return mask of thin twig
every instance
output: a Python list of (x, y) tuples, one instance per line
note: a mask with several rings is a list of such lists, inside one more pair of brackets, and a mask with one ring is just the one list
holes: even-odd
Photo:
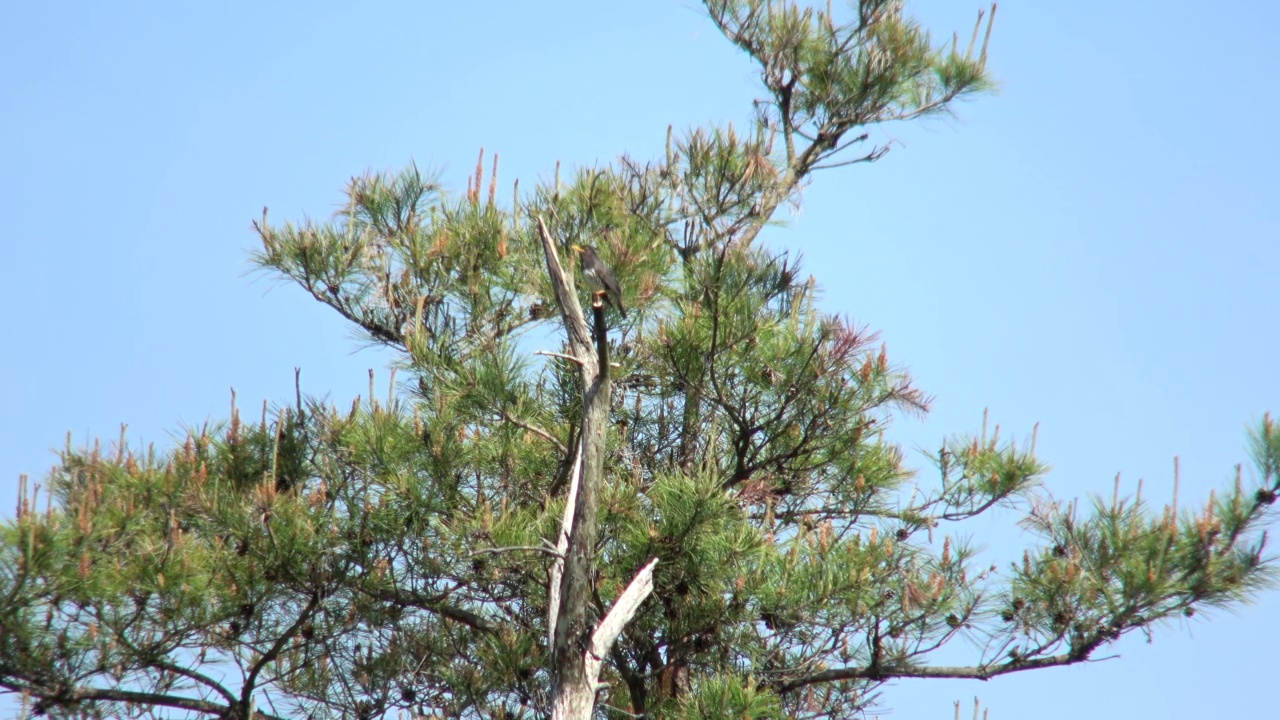
[(574, 362), (580, 365), (583, 364), (583, 360), (571, 355), (540, 350), (535, 352), (532, 354), (537, 355), (560, 358)]
[(536, 552), (550, 555), (559, 559), (563, 559), (564, 555), (562, 553), (550, 548), (537, 546), (509, 546), (511, 547), (492, 548), (477, 550), (469, 554), (470, 558), (488, 554), (496, 554), (508, 552), (517, 552), (521, 551)]
[(514, 417), (508, 413), (504, 412), (502, 414), (503, 419), (550, 442), (555, 445), (562, 455), (568, 453), (567, 447), (555, 437), (547, 431), (537, 426)]

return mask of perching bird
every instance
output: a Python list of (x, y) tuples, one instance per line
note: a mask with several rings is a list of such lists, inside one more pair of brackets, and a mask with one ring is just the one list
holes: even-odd
[(583, 277), (594, 294), (603, 294), (607, 302), (617, 308), (624, 319), (627, 315), (623, 306), (620, 286), (612, 269), (599, 258), (592, 246), (586, 245), (574, 245), (573, 249), (580, 254)]

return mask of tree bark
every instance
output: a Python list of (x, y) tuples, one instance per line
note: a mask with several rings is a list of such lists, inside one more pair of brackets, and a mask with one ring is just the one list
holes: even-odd
[(552, 718), (556, 720), (588, 720), (594, 710), (597, 683), (602, 662), (623, 627), (651, 591), (655, 558), (642, 568), (602, 622), (595, 628), (587, 612), (591, 603), (598, 529), (599, 497), (603, 479), (611, 393), (607, 337), (603, 306), (593, 307), (594, 335), (589, 328), (578, 300), (572, 276), (561, 265), (555, 244), (541, 217), (536, 220), (551, 281), (559, 303), (571, 357), (580, 365), (583, 390), (583, 415), (580, 436), (581, 473), (572, 472), (580, 481), (571, 485), (565, 519), (557, 545), (562, 554), (553, 567), (548, 631), (552, 662)]

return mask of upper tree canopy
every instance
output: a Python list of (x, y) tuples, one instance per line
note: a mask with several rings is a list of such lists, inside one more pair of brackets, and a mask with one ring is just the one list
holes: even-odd
[[(481, 160), (460, 197), (417, 169), (352, 179), (345, 206), (330, 222), (277, 225), (261, 218), (258, 266), (291, 280), (397, 354), (401, 391), (339, 409), (299, 396), (280, 407), (197, 431), (168, 452), (68, 448), (45, 486), (53, 502), (24, 497), (0, 544), (0, 685), (59, 717), (99, 717), (180, 711), (203, 717), (395, 717), (398, 711), (450, 717), (539, 717), (548, 713), (588, 635), (652, 558), (654, 589), (604, 656), (595, 713), (612, 717), (861, 717), (892, 677), (988, 677), (1084, 661), (1129, 631), (1149, 632), (1160, 620), (1241, 601), (1270, 579), (1259, 531), (1280, 489), (1280, 429), (1266, 417), (1252, 434), (1254, 472), (1200, 506), (1157, 509), (1118, 493), (1062, 504), (1036, 488), (1047, 469), (1031, 442), (1014, 445), (995, 427), (943, 441), (930, 471), (917, 477), (884, 431), (896, 413), (924, 413), (928, 400), (865, 327), (815, 308), (816, 280), (805, 276), (794, 254), (757, 243), (757, 233), (820, 169), (880, 159), (866, 127), (948, 111), (955, 99), (984, 89), (989, 14), (965, 37), (935, 42), (891, 0), (867, 0), (833, 10), (762, 0), (706, 0), (710, 20), (759, 65), (764, 91), (754, 126), (669, 130), (665, 156), (586, 169), (532, 190), (500, 186)], [(573, 245), (592, 245), (617, 275), (627, 315), (606, 308), (580, 337), (557, 268)], [(1019, 508), (1038, 541), (1008, 569), (979, 563), (957, 525), (997, 505)], [(582, 475), (572, 539), (559, 546), (566, 501)], [(953, 642), (969, 664), (938, 667), (929, 655)], [(580, 349), (597, 344), (604, 362), (593, 376)], [(603, 426), (590, 421), (593, 399), (605, 410)]]

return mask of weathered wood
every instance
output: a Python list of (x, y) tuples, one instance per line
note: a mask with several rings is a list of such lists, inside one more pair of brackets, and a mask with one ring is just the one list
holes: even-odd
[(583, 393), (583, 417), (578, 450), (557, 549), (560, 554), (552, 566), (548, 616), (548, 636), (552, 660), (552, 718), (556, 720), (588, 720), (593, 712), (601, 663), (628, 620), (652, 590), (652, 577), (657, 558), (645, 564), (600, 624), (593, 629), (588, 611), (591, 601), (596, 545), (599, 529), (599, 496), (603, 482), (605, 449), (609, 420), (611, 388), (606, 325), (602, 306), (593, 306), (594, 334), (587, 325), (571, 274), (566, 272), (560, 261), (557, 248), (542, 218), (536, 218), (549, 274), (558, 301), (572, 359), (581, 367)]

